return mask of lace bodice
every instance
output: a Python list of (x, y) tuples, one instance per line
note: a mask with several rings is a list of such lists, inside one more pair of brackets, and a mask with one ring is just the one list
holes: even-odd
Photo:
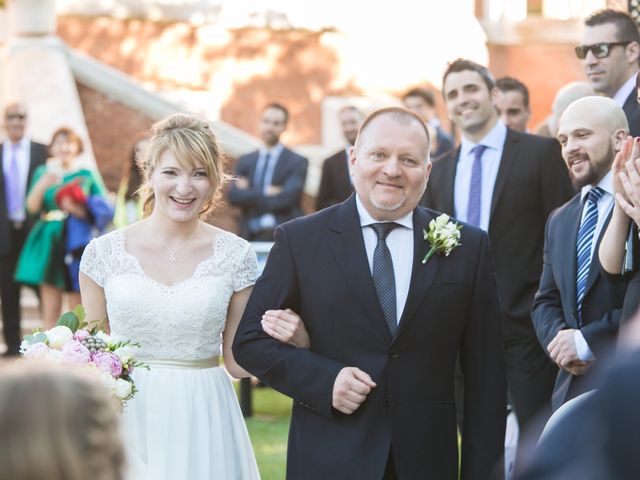
[(218, 233), (212, 243), (212, 256), (199, 263), (191, 278), (169, 286), (147, 277), (137, 258), (129, 254), (125, 248), (125, 233), (120, 229), (91, 241), (82, 257), (80, 270), (104, 289), (111, 335), (117, 339), (130, 340), (141, 345), (139, 356), (143, 358), (204, 359), (219, 355), (228, 306), (232, 293), (254, 284), (257, 273), (257, 257), (248, 242), (228, 232)]

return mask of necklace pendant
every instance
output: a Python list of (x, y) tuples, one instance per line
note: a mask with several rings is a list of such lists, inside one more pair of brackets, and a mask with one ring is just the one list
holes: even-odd
[(177, 259), (174, 252), (171, 252), (171, 254), (169, 258), (169, 262), (173, 264), (174, 263), (176, 263)]

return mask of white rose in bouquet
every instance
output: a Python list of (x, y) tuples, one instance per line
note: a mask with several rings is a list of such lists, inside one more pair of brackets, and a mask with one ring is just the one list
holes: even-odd
[(128, 364), (134, 357), (136, 353), (136, 347), (128, 345), (115, 349), (113, 353), (117, 355), (123, 365)]
[(132, 391), (132, 387), (131, 383), (123, 379), (117, 379), (115, 387), (115, 393), (117, 397), (121, 399), (125, 399), (130, 396)]
[(109, 345), (111, 342), (111, 337), (104, 332), (103, 331), (99, 331), (95, 333), (94, 336), (95, 337), (103, 341), (104, 341), (105, 344)]
[(65, 326), (59, 325), (45, 332), (47, 337), (48, 342), (50, 347), (57, 350), (60, 350), (64, 344), (72, 340), (73, 338), (73, 332), (69, 328)]

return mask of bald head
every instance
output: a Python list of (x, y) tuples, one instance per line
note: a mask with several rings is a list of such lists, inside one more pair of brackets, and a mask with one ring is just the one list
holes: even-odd
[(552, 106), (552, 111), (560, 116), (561, 116), (564, 111), (570, 104), (579, 99), (588, 96), (596, 96), (597, 94), (591, 85), (585, 82), (571, 82), (560, 88), (556, 94)]
[(397, 124), (402, 126), (417, 125), (424, 133), (426, 138), (427, 152), (429, 151), (430, 140), (431, 142), (429, 131), (427, 126), (420, 116), (408, 109), (401, 107), (387, 107), (376, 110), (367, 116), (360, 127), (355, 144), (356, 151), (359, 149), (370, 125), (382, 117), (387, 118)]
[(608, 97), (590, 96), (577, 100), (568, 106), (561, 118), (557, 137), (562, 147), (562, 155), (567, 165), (572, 182), (577, 189), (588, 185), (595, 186), (609, 171), (616, 153), (622, 145), (628, 134), (628, 123), (622, 108), (614, 101)]
[(596, 96), (588, 96), (575, 101), (568, 106), (560, 119), (559, 136), (567, 124), (575, 125), (580, 124), (591, 127), (596, 125), (604, 128), (612, 133), (621, 129), (628, 133), (629, 128), (627, 119), (625, 114), (621, 107), (614, 101), (608, 97)]
[(4, 122), (8, 137), (12, 143), (19, 143), (24, 136), (26, 124), (26, 107), (21, 103), (17, 102), (13, 102), (5, 105), (4, 116)]

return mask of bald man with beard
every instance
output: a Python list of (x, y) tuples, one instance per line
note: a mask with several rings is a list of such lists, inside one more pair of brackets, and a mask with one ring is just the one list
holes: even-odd
[(608, 344), (616, 338), (626, 286), (624, 282), (613, 284), (603, 278), (598, 262), (593, 260), (602, 236), (610, 219), (614, 201), (614, 192), (611, 164), (627, 137), (629, 128), (623, 109), (612, 100), (604, 97), (586, 97), (572, 103), (561, 117), (557, 137), (562, 147), (562, 153), (573, 184), (579, 193), (550, 216), (546, 226), (544, 252), (544, 265), (539, 287), (532, 306), (532, 317), (536, 333), (542, 346), (559, 370), (552, 397), (552, 406), (554, 411), (567, 401), (589, 389), (586, 379), (592, 366), (603, 354)]

